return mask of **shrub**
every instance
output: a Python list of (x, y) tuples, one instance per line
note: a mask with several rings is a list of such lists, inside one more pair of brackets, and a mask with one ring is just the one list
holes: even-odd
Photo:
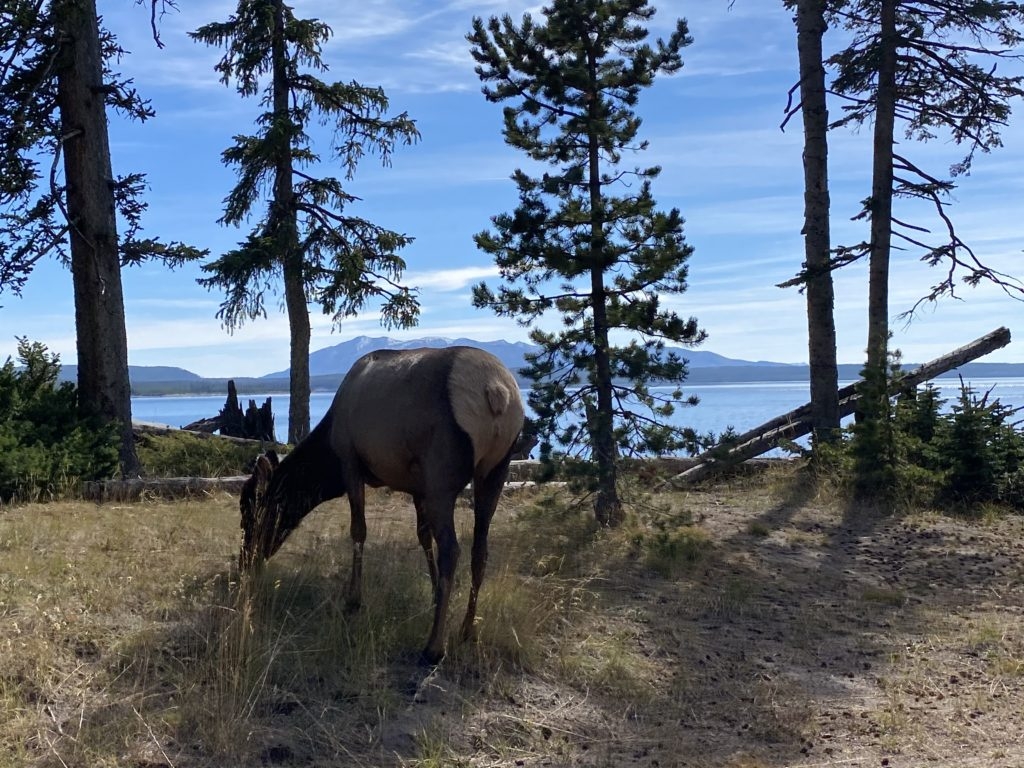
[(890, 378), (894, 379), (899, 376), (898, 357), (891, 355), (888, 370), (865, 367), (861, 372), (862, 378), (857, 387), (858, 399), (858, 418), (851, 428), (852, 439), (848, 448), (853, 465), (853, 490), (858, 498), (889, 502), (893, 500), (899, 484), (895, 472), (897, 467), (893, 421), (892, 403), (888, 394)]
[(668, 578), (683, 570), (689, 569), (704, 559), (712, 548), (710, 535), (703, 529), (688, 523), (676, 524), (668, 520), (656, 520), (652, 524), (653, 532), (646, 542), (646, 561), (649, 566), (662, 576)]
[(106, 478), (113, 475), (118, 465), (118, 433), (116, 424), (105, 424), (98, 419), (80, 414), (76, 386), (70, 382), (58, 383), (60, 368), (59, 355), (48, 353), (44, 344), (18, 339), (18, 358), (22, 365), (18, 368), (9, 358), (0, 369), (0, 501), (59, 495), (79, 481)]
[(246, 474), (251, 471), (254, 461), (260, 450), (257, 444), (249, 446), (214, 437), (204, 438), (184, 433), (157, 436), (145, 434), (137, 445), (139, 459), (145, 475), (157, 477), (213, 477)]
[(962, 384), (959, 398), (936, 435), (937, 451), (941, 464), (936, 468), (945, 475), (942, 490), (944, 500), (956, 503), (1000, 502), (1024, 509), (1019, 492), (1019, 473), (1024, 461), (1024, 436), (1009, 420), (1016, 410), (1004, 406), (998, 399), (989, 401), (989, 392), (980, 397), (968, 386)]
[[(869, 455), (864, 452), (866, 441), (848, 440), (836, 447), (829, 463), (832, 467), (850, 470), (855, 484), (867, 474), (875, 481), (888, 483), (878, 496), (912, 505), (933, 504), (948, 507), (964, 507), (988, 503), (997, 503), (1024, 511), (1024, 435), (1012, 418), (1018, 410), (1006, 406), (987, 392), (980, 396), (962, 381), (959, 396), (950, 409), (944, 410), (947, 401), (941, 398), (937, 389), (929, 385), (916, 392), (905, 393), (897, 398), (888, 421), (880, 430), (891, 433), (891, 457), (875, 456), (875, 467), (867, 467)], [(857, 425), (851, 431), (863, 437), (863, 426)]]

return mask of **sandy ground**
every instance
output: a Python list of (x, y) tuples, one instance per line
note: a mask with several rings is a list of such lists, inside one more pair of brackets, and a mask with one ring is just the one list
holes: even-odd
[[(680, 493), (678, 501), (709, 535), (709, 550), (694, 566), (667, 579), (652, 573), (641, 559), (605, 579), (595, 577), (596, 607), (578, 641), (610, 634), (626, 641), (633, 688), (612, 685), (615, 695), (556, 684), (542, 674), (525, 676), (505, 700), (453, 713), (453, 697), (472, 696), (465, 681), (449, 678), (443, 667), (421, 687), (421, 693), (391, 727), (379, 754), (405, 752), (401, 740), (426, 721), (448, 718), (454, 765), (720, 767), (817, 766), (985, 766), (989, 768), (1024, 766), (1024, 519), (1012, 516), (983, 521), (931, 515), (881, 516), (867, 511), (826, 509), (797, 490), (785, 498), (723, 488)], [(496, 754), (492, 744), (516, 745), (511, 754)]]

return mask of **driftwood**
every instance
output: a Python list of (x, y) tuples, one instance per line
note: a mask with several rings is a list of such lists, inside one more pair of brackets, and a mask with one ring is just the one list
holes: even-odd
[[(792, 440), (810, 433), (811, 404), (808, 403), (756, 427), (730, 440), (729, 444), (716, 446), (696, 457), (694, 466), (668, 479), (663, 485), (681, 486), (701, 479), (715, 472), (734, 466), (775, 448), (782, 442)], [(1001, 327), (980, 338), (941, 357), (924, 364), (899, 378), (894, 384), (895, 388), (890, 394), (895, 396), (937, 376), (1009, 344), (1011, 337), (1009, 329)], [(838, 389), (840, 417), (847, 417), (855, 412), (858, 398), (857, 383)]]
[[(249, 475), (219, 477), (169, 477), (137, 478), (122, 480), (112, 479), (84, 483), (82, 490), (83, 497), (95, 501), (134, 501), (143, 498), (174, 498), (204, 497), (219, 492), (225, 492), (235, 495), (239, 494), (245, 481), (249, 479)], [(512, 461), (507, 487), (516, 488), (529, 485), (540, 472), (540, 462), (535, 460)], [(215, 439), (230, 439), (240, 443), (240, 439), (206, 435)], [(147, 428), (147, 432), (161, 434), (154, 429)], [(244, 441), (258, 447), (258, 441)], [(177, 432), (181, 430), (166, 429), (162, 432)]]
[(139, 478), (121, 480), (109, 480), (88, 482), (83, 485), (82, 493), (84, 498), (97, 501), (135, 501), (144, 497), (165, 498), (180, 498), (209, 496), (216, 492), (240, 493), (243, 484), (249, 478), (245, 476), (215, 477), (208, 478), (202, 477)]
[(200, 419), (181, 428), (189, 431), (207, 433), (219, 432), (221, 436), (261, 440), (271, 442), (275, 441), (274, 419), (271, 406), (272, 400), (269, 396), (261, 406), (257, 406), (255, 400), (250, 398), (247, 409), (243, 412), (239, 404), (236, 386), (234, 380), (229, 380), (227, 398), (224, 407), (217, 416)]

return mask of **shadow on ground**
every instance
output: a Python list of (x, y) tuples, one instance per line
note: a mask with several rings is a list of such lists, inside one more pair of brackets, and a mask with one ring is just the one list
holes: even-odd
[[(870, 510), (840, 509), (821, 500), (813, 484), (796, 474), (770, 483), (746, 479), (661, 495), (655, 503), (707, 535), (701, 555), (660, 573), (645, 555), (649, 530), (597, 532), (585, 511), (545, 500), (543, 491), (509, 499), (492, 532), (492, 558), (480, 608), (483, 623), (479, 645), (451, 645), (448, 658), (434, 670), (414, 663), (430, 624), (429, 585), (414, 534), (412, 506), (391, 495), (367, 546), (366, 603), (358, 614), (346, 613), (342, 594), (349, 564), (345, 507), (336, 506), (296, 537), (291, 555), (277, 559), (256, 583), (242, 585), (227, 567), (199, 574), (181, 591), (161, 626), (120, 647), (111, 698), (131, 697), (154, 745), (133, 767), (235, 765), (300, 766), (689, 766), (697, 768), (777, 768), (804, 765), (968, 765), (963, 755), (981, 755), (979, 765), (1017, 765), (1023, 669), (1019, 623), (1024, 603), (1024, 545), (1019, 518), (981, 524), (938, 517), (891, 518)], [(465, 592), (453, 599), (452, 625), (459, 626)], [(104, 712), (82, 712), (100, 728)], [(992, 650), (1005, 650), (996, 671)]]

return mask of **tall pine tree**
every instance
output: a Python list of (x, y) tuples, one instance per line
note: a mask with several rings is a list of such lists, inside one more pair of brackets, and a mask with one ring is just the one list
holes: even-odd
[[(840, 425), (838, 389), (838, 370), (830, 225), (830, 200), (828, 180), (828, 120), (826, 74), (823, 59), (823, 38), (827, 29), (826, 12), (829, 0), (785, 0), (786, 6), (795, 10), (800, 79), (793, 88), (783, 127), (798, 111), (802, 117), (804, 140), (803, 162), (804, 174), (804, 234), (805, 256), (801, 275), (783, 285), (803, 284), (806, 292), (812, 437), (815, 448), (822, 441), (832, 441), (838, 437)], [(799, 103), (792, 107), (793, 90), (799, 92)]]
[(483, 283), (474, 288), (474, 303), (530, 326), (551, 310), (561, 315), (561, 331), (532, 330), (531, 339), (541, 347), (525, 371), (534, 381), (529, 400), (547, 437), (541, 448), (542, 457), (552, 456), (552, 436), (560, 452), (586, 454), (594, 460), (595, 513), (600, 524), (617, 525), (624, 516), (617, 489), (616, 461), (623, 452), (663, 453), (687, 445), (689, 434), (665, 423), (683, 394), (677, 389), (667, 396), (651, 390), (651, 382), (682, 382), (687, 374), (685, 361), (665, 350), (665, 341), (697, 345), (705, 337), (694, 318), (685, 319), (661, 305), (662, 297), (685, 292), (690, 246), (686, 244), (679, 210), (657, 211), (650, 187), (660, 168), (623, 168), (623, 155), (648, 146), (636, 140), (641, 122), (634, 112), (641, 90), (651, 85), (656, 75), (676, 72), (682, 65), (680, 50), (691, 42), (685, 21), (679, 19), (670, 38), (649, 45), (646, 26), (655, 12), (645, 0), (552, 0), (536, 22), (528, 13), (517, 26), (510, 17), (474, 18), (469, 39), (487, 100), (510, 103), (504, 109), (504, 140), (549, 169), (537, 176), (518, 169), (512, 174), (521, 200), (514, 213), (494, 216), (493, 229), (476, 235), (477, 246), (494, 257), (503, 281), (496, 292)]
[[(142, 174), (113, 175), (106, 113), (109, 106), (132, 119), (147, 120), (154, 113), (127, 80), (109, 67), (125, 53), (100, 23), (95, 0), (10, 0), (0, 14), (0, 294), (6, 289), (18, 295), (40, 259), (53, 256), (70, 266), (74, 291), (78, 371), (78, 399), (81, 410), (121, 429), (120, 467), (123, 475), (135, 475), (139, 467), (132, 434), (127, 339), (120, 267), (156, 258), (173, 267), (206, 254), (188, 246), (139, 237), (141, 216), (147, 206), (140, 196), (145, 185)], [(151, 19), (155, 29), (156, 0), (151, 0)]]
[(261, 93), (266, 110), (258, 117), (258, 134), (235, 136), (235, 144), (223, 153), (224, 163), (238, 167), (239, 181), (227, 197), (221, 223), (238, 226), (249, 217), (266, 189), (270, 194), (265, 213), (244, 243), (203, 268), (211, 275), (200, 282), (209, 287), (221, 287), (228, 293), (219, 315), (230, 329), (265, 313), (264, 298), (280, 275), (290, 329), (290, 395), (288, 441), (295, 444), (309, 432), (309, 402), (310, 302), (316, 303), (337, 323), (361, 310), (369, 301), (380, 300), (386, 326), (412, 325), (419, 314), (414, 292), (398, 283), (406, 266), (397, 252), (412, 239), (347, 213), (347, 207), (357, 199), (334, 177), (315, 177), (310, 169), (321, 162), (305, 130), (312, 119), (331, 126), (334, 157), (350, 181), (364, 152), (376, 152), (386, 165), (396, 144), (415, 142), (420, 134), (406, 113), (386, 118), (389, 102), (381, 89), (355, 83), (325, 83), (314, 74), (326, 71), (320, 48), (332, 35), (329, 26), (317, 20), (299, 19), (282, 0), (240, 0), (235, 14), (226, 22), (208, 24), (190, 34), (197, 40), (227, 49), (216, 68), (224, 84), (234, 83), (239, 94), (247, 98)]

